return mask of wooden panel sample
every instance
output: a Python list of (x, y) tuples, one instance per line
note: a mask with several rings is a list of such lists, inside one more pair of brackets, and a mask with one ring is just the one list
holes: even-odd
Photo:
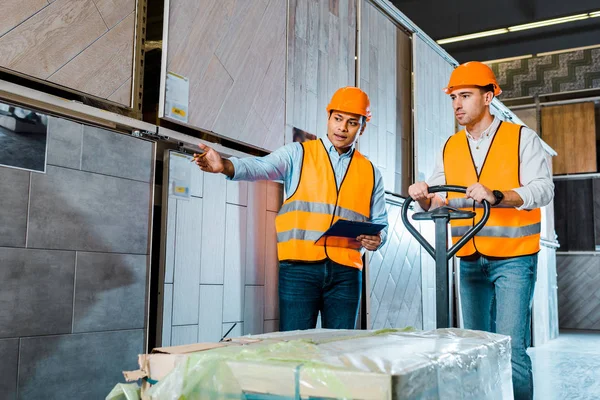
[(223, 307), (222, 322), (234, 322), (243, 320), (244, 304), (244, 297), (246, 257), (247, 208), (245, 207), (228, 204), (227, 209), (226, 226), (227, 250), (225, 254), (224, 275), (224, 295), (227, 300)]
[(286, 2), (278, 0), (219, 1), (213, 0), (174, 0), (170, 3), (166, 70), (188, 78), (190, 87), (188, 125), (213, 132), (238, 141), (269, 150), (274, 150), (283, 144), (284, 130), (283, 119), (276, 117), (285, 98), (285, 72)]
[(541, 108), (541, 129), (542, 137), (558, 154), (553, 160), (553, 171), (554, 175), (597, 172), (596, 149), (596, 134), (594, 106), (593, 102), (580, 103)]
[(264, 285), (265, 281), (265, 264), (266, 248), (265, 244), (266, 232), (267, 210), (267, 181), (258, 181), (253, 183), (248, 189), (248, 204), (246, 248), (246, 254), (245, 283), (248, 285)]
[(8, 4), (3, 4), (3, 17), (0, 23), (0, 66), (36, 78), (49, 81), (102, 98), (111, 100), (127, 106), (131, 105), (131, 84), (133, 73), (135, 22), (135, 0), (58, 0), (54, 1), (30, 0), (23, 1), (7, 0)]
[(175, 238), (176, 234), (177, 202), (176, 198), (173, 197), (169, 202), (166, 212), (166, 226), (167, 224), (165, 235), (166, 237), (164, 261), (164, 283), (173, 283), (175, 260)]
[(232, 204), (236, 205), (247, 206), (248, 200), (248, 188), (249, 182), (243, 181), (233, 181), (227, 180), (226, 189), (227, 187), (227, 198), (226, 200), (228, 204)]
[(359, 143), (360, 151), (378, 166), (382, 175), (386, 189), (398, 193), (402, 192), (402, 177), (408, 174), (409, 169), (404, 168), (403, 159), (411, 156), (409, 146), (403, 146), (403, 137), (411, 138), (411, 99), (410, 77), (411, 71), (410, 62), (411, 54), (410, 49), (411, 39), (388, 18), (368, 1), (363, 0), (362, 5), (360, 34), (361, 46), (361, 53), (359, 57), (361, 74), (360, 79), (360, 87), (370, 96), (373, 117)]
[(283, 197), (282, 186), (280, 183), (272, 182), (267, 182), (267, 211), (279, 212), (280, 209), (283, 202)]
[[(271, 329), (276, 326), (279, 313), (277, 290), (278, 282), (278, 267), (275, 224), (276, 211), (281, 207), (283, 184), (265, 181), (251, 182), (237, 182), (225, 180), (222, 175), (201, 172), (192, 162), (187, 164), (197, 175), (192, 178), (193, 185), (192, 196), (188, 199), (168, 196), (162, 212), (166, 222), (163, 257), (164, 269), (164, 294), (162, 298), (162, 321), (156, 321), (162, 332), (162, 344), (167, 345), (189, 340), (196, 332), (200, 341), (217, 341), (233, 323), (239, 323), (229, 337), (241, 336), (244, 332), (261, 333), (265, 327)], [(164, 173), (169, 172), (169, 161), (174, 158), (173, 151), (165, 158)]]
[(129, 15), (135, 11), (135, 0), (93, 0), (108, 28), (111, 29)]
[(264, 333), (277, 332), (279, 331), (279, 320), (265, 320), (264, 323)]
[(244, 322), (242, 321), (237, 321), (239, 322), (229, 323), (223, 323), (222, 329), (222, 333), (223, 337), (232, 338), (243, 336), (244, 326)]
[(200, 278), (200, 268), (202, 253), (197, 237), (189, 233), (198, 231), (196, 227), (203, 226), (203, 216), (203, 199), (192, 197), (188, 201), (177, 200), (176, 234), (175, 239), (176, 246), (173, 285), (173, 325), (180, 325), (197, 324), (199, 312), (198, 305)]
[(201, 121), (206, 121), (203, 127), (208, 130), (213, 130), (214, 122), (234, 82), (232, 78), (225, 69), (216, 56), (213, 56), (208, 65), (206, 72), (190, 95), (190, 106), (194, 108), (189, 110), (193, 115), (194, 120)]
[(414, 127), (415, 147), (415, 181), (424, 181), (430, 177), (435, 165), (435, 159), (448, 137), (455, 133), (455, 120), (449, 96), (440, 95), (441, 89), (447, 85), (453, 67), (426, 42), (416, 35), (414, 40), (414, 81), (415, 123)]
[(196, 228), (196, 232), (201, 232), (201, 246), (203, 250), (203, 257), (201, 261), (201, 266), (200, 283), (205, 284), (223, 284), (223, 279), (225, 248), (226, 214), (226, 181), (222, 175), (218, 174), (210, 174), (204, 173), (204, 206), (202, 210), (204, 224)]
[(223, 299), (224, 289), (222, 285), (200, 285), (199, 313), (200, 311), (199, 320), (198, 342), (218, 342), (222, 336), (223, 304)]
[(594, 217), (595, 213), (593, 196), (594, 192), (593, 188), (592, 179), (585, 179), (567, 180), (557, 179), (555, 182), (555, 219), (556, 229), (560, 246), (560, 251), (595, 251), (595, 236)]
[(244, 335), (262, 333), (264, 326), (264, 286), (246, 286), (245, 289), (244, 316), (244, 324), (243, 331)]
[(388, 204), (389, 224), (388, 238), (386, 244), (376, 252), (372, 252), (367, 271), (369, 284), (370, 308), (370, 324), (369, 329), (393, 328), (400, 328), (411, 326), (421, 330), (423, 323), (423, 311), (421, 275), (421, 258), (420, 245), (405, 228), (399, 215), (401, 206), (394, 204)]
[(186, 325), (182, 326), (173, 326), (172, 330), (171, 345), (174, 346), (178, 346), (182, 345), (193, 344), (198, 342), (198, 325)]
[(132, 82), (132, 78), (130, 78), (124, 83), (110, 95), (107, 99), (114, 102), (125, 105), (131, 105)]
[(559, 327), (567, 329), (587, 329), (600, 330), (600, 258), (594, 255), (557, 255)]
[[(0, 40), (0, 46), (2, 53), (0, 60), (0, 65), (42, 79), (47, 78), (106, 32), (107, 28), (94, 4), (91, 0), (58, 0), (5, 35)], [(64, 34), (65, 29), (69, 31), (69, 35)]]
[(2, 17), (0, 20), (0, 36), (1, 36), (33, 15), (40, 10), (48, 5), (48, 1), (44, 0), (4, 0), (2, 3)]
[[(113, 29), (103, 36), (48, 78), (49, 81), (66, 86), (103, 98), (108, 98), (119, 89), (124, 82), (131, 81), (133, 59), (129, 56), (133, 53), (133, 43), (131, 39), (131, 33), (134, 29), (136, 15), (132, 12)], [(130, 89), (126, 94), (130, 94)]]
[(528, 127), (533, 130), (537, 132), (538, 130), (538, 111), (534, 108), (527, 108), (529, 109), (513, 110), (514, 114)]
[(595, 234), (593, 209), (593, 188), (591, 179), (584, 179), (582, 180), (568, 180), (567, 183), (565, 217), (567, 221), (567, 237), (569, 251), (595, 251)]
[(173, 284), (165, 284), (164, 287), (163, 298), (163, 302), (162, 307), (163, 307), (161, 328), (162, 334), (161, 346), (171, 346), (172, 324), (173, 298)]
[(325, 136), (327, 127), (326, 105), (333, 94), (339, 87), (355, 85), (356, 2), (351, 0), (341, 0), (332, 2), (332, 8), (329, 1), (315, 0), (289, 0), (287, 76), (286, 107), (286, 143), (292, 142), (292, 128), (297, 128), (319, 136)]
[(278, 280), (279, 274), (279, 264), (277, 254), (277, 236), (275, 228), (275, 220), (277, 213), (268, 211), (267, 214), (266, 231), (266, 241), (265, 278), (265, 318), (266, 320), (279, 318)]

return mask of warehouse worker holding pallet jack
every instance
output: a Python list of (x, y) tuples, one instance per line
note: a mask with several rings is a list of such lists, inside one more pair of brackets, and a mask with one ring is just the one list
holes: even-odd
[[(450, 221), (454, 244), (481, 219), (483, 214), (482, 202), (491, 204), (488, 223), (456, 253), (460, 260), (460, 298), (465, 328), (505, 334), (511, 337), (512, 348), (513, 386), (515, 399), (533, 399), (533, 379), (531, 361), (526, 351), (530, 344), (531, 332), (531, 311), (539, 246), (541, 221), (540, 208), (551, 202), (554, 187), (541, 142), (535, 132), (525, 127), (499, 120), (490, 113), (490, 105), (494, 97), (500, 94), (501, 90), (491, 69), (483, 63), (469, 62), (459, 66), (454, 70), (444, 91), (450, 95), (456, 119), (465, 129), (448, 138), (432, 175), (427, 182), (417, 182), (409, 187), (409, 195), (424, 211), (442, 207), (447, 203), (463, 212), (474, 211), (477, 216), (473, 219), (454, 219)], [(448, 191), (445, 197), (429, 192), (429, 186), (448, 185), (467, 187), (464, 194)]]
[[(231, 180), (280, 180), (284, 182), (286, 199), (276, 219), (278, 257), (280, 261), (279, 281), (280, 331), (315, 328), (319, 311), (323, 328), (338, 329), (354, 329), (359, 307), (362, 288), (362, 257), (364, 249), (374, 251), (384, 243), (387, 229), (387, 217), (383, 179), (378, 169), (354, 148), (358, 138), (362, 135), (371, 116), (369, 99), (366, 93), (355, 87), (344, 87), (335, 92), (327, 108), (327, 136), (321, 139), (289, 144), (264, 157), (222, 159), (218, 152), (203, 144), (199, 144), (204, 153), (193, 155), (197, 164), (204, 172), (223, 173)], [(348, 240), (326, 235), (333, 229), (343, 224), (345, 219), (347, 223), (342, 233), (354, 232)]]

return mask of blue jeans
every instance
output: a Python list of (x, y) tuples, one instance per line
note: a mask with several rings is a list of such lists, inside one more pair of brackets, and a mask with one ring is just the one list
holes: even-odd
[(281, 262), (279, 273), (279, 291), (280, 331), (315, 329), (319, 310), (321, 313), (321, 327), (329, 329), (355, 329), (362, 288), (362, 272), (355, 268), (338, 264), (329, 260), (319, 263), (299, 263)]
[(518, 400), (523, 399), (533, 399), (533, 378), (531, 361), (526, 351), (530, 345), (531, 331), (531, 311), (537, 268), (537, 254), (533, 255), (503, 259), (491, 259), (483, 256), (476, 260), (460, 260), (460, 292), (464, 326), (467, 329), (481, 330), (510, 336), (512, 345), (512, 366), (514, 398)]

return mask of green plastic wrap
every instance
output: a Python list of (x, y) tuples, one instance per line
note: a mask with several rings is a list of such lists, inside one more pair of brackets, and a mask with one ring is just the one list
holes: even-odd
[[(288, 342), (258, 343), (251, 346), (218, 348), (210, 351), (190, 354), (188, 358), (177, 366), (174, 371), (147, 392), (152, 399), (196, 400), (203, 399), (246, 399), (248, 394), (243, 392), (231, 367), (242, 362), (247, 364), (249, 369), (260, 364), (276, 365), (280, 369), (294, 371), (294, 382), (282, 382), (285, 387), (289, 388), (289, 392), (278, 396), (277, 399), (300, 399), (299, 386), (319, 384), (327, 387), (339, 399), (351, 398), (349, 391), (337, 378), (335, 370), (348, 370), (319, 361), (321, 355), (317, 345), (303, 340), (296, 340)], [(309, 380), (299, 378), (301, 371)]]
[(107, 395), (105, 400), (140, 400), (140, 390), (139, 386), (135, 383), (129, 384), (124, 384), (120, 383), (115, 386), (111, 392)]

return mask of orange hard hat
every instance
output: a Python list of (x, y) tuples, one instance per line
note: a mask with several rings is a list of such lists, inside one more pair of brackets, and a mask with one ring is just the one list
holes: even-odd
[(365, 116), (367, 121), (371, 120), (370, 102), (366, 93), (357, 87), (344, 87), (337, 90), (332, 97), (327, 109), (328, 114), (333, 110), (335, 110)]
[(483, 63), (475, 61), (471, 61), (460, 65), (452, 72), (449, 83), (443, 90), (448, 94), (458, 87), (477, 86), (484, 87), (492, 84), (494, 87), (494, 95), (497, 96), (502, 93), (495, 76), (490, 67)]

